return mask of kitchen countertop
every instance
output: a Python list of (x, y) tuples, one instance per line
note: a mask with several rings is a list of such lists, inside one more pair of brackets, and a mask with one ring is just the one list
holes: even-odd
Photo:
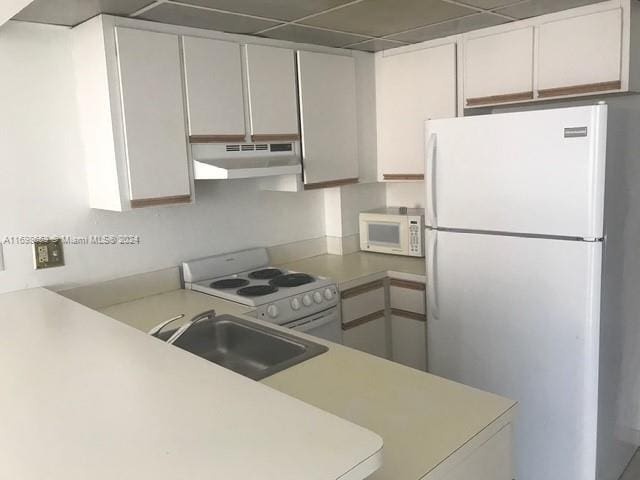
[(337, 255), (327, 254), (316, 256), (278, 266), (288, 269), (331, 278), (336, 281), (339, 287), (348, 288), (353, 281), (365, 277), (378, 275), (383, 276), (390, 272), (404, 274), (408, 279), (413, 276), (418, 280), (424, 280), (426, 266), (424, 258), (392, 255), (359, 251), (345, 255)]
[[(382, 442), (379, 436), (347, 421), (169, 345), (46, 289), (31, 289), (0, 295), (0, 308), (3, 313), (3, 332), (0, 338), (0, 370), (5, 394), (0, 396), (0, 409), (3, 413), (0, 432), (0, 478), (27, 480), (178, 479), (363, 479), (380, 465)], [(196, 298), (188, 295), (187, 304), (195, 309), (202, 307)], [(181, 296), (176, 294), (165, 299), (171, 303)]]
[[(382, 435), (384, 442), (383, 466), (370, 478), (376, 480), (417, 480), (438, 467), (460, 448), (498, 419), (512, 415), (515, 402), (351, 349), (312, 337), (288, 331), (330, 346), (328, 352), (262, 380), (264, 384)], [(190, 291), (176, 291), (109, 307), (103, 311), (125, 322), (134, 321), (143, 329), (156, 324), (160, 312), (166, 318), (186, 311), (195, 314), (199, 308), (207, 309), (212, 308), (222, 313), (227, 309), (240, 307), (225, 300)], [(348, 444), (347, 439), (340, 439), (335, 447), (344, 449)], [(312, 264), (321, 264), (327, 258), (314, 257)]]

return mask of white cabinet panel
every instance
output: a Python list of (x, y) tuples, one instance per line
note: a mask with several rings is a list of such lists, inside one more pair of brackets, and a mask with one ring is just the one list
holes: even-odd
[(424, 121), (431, 118), (447, 118), (456, 116), (456, 48), (454, 43), (405, 53), (390, 55), (379, 54), (376, 58), (377, 79), (376, 92), (378, 115), (378, 157), (381, 178), (386, 180), (405, 179), (422, 179), (424, 174)]
[(355, 296), (342, 299), (342, 319), (343, 325), (347, 323), (373, 313), (385, 310), (385, 295), (384, 286), (380, 287)]
[(296, 79), (294, 51), (288, 49), (259, 45), (246, 45), (246, 57), (249, 97), (251, 134), (255, 136), (276, 135), (284, 135), (289, 137), (299, 135), (297, 102)]
[(301, 51), (298, 54), (298, 69), (304, 173), (305, 185), (347, 179), (357, 180), (358, 174), (357, 121), (355, 63), (353, 57)]
[(547, 23), (539, 26), (538, 77), (538, 88), (540, 97), (548, 97), (561, 95), (587, 93), (592, 91), (621, 89), (622, 9), (615, 9)]
[(190, 170), (188, 164), (187, 141), (178, 36), (119, 27), (116, 30), (120, 79), (130, 194), (133, 206), (136, 200), (155, 201), (162, 199), (169, 201), (190, 196)]
[(245, 127), (242, 70), (241, 63), (241, 49), (240, 44), (212, 39), (184, 36), (183, 41), (185, 77), (189, 124), (189, 135), (196, 136), (246, 135)]
[[(424, 284), (420, 284), (415, 282), (407, 282), (391, 279), (390, 292), (390, 302), (391, 308), (399, 309), (419, 314), (425, 314), (425, 301), (426, 297)], [(408, 289), (404, 284), (412, 286)]]
[(464, 42), (464, 94), (466, 106), (474, 106), (529, 99), (533, 99), (533, 59), (534, 31), (533, 27), (521, 29), (469, 39)]
[(391, 320), (392, 360), (407, 366), (421, 370), (426, 372), (426, 322), (395, 313), (392, 309)]
[(343, 333), (343, 341), (344, 345), (365, 352), (384, 358), (387, 356), (386, 327), (384, 313), (381, 316), (375, 319), (351, 328), (346, 329)]

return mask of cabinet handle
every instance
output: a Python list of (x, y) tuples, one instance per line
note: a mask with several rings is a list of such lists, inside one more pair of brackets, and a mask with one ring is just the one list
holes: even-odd
[(185, 203), (189, 203), (191, 200), (191, 195), (183, 195), (179, 196), (171, 196), (154, 198), (138, 199), (131, 199), (130, 204), (131, 208), (140, 208), (154, 206), (168, 205)]
[(344, 179), (340, 179), (323, 182), (311, 183), (305, 184), (304, 187), (305, 190), (311, 190), (316, 189), (337, 187), (342, 185), (355, 184), (359, 182), (359, 178), (348, 178)]
[(466, 99), (466, 105), (470, 107), (498, 104), (503, 103), (509, 103), (528, 100), (532, 100), (534, 97), (533, 91), (528, 91), (524, 92), (519, 92), (515, 93), (471, 98)]
[(391, 310), (391, 314), (397, 316), (406, 318), (423, 322), (426, 322), (426, 317), (425, 315), (401, 309), (393, 308)]
[(611, 90), (619, 90), (622, 88), (620, 80), (615, 81), (603, 82), (562, 87), (545, 89), (538, 90), (538, 95), (540, 98), (544, 98), (560, 96), (565, 96), (599, 92)]
[(381, 310), (358, 318), (344, 323), (342, 325), (342, 330), (346, 331), (370, 322), (385, 316), (385, 310)]
[(384, 279), (383, 279), (357, 286), (346, 290), (341, 293), (341, 298), (346, 299), (384, 287)]
[(251, 135), (252, 142), (259, 142), (282, 141), (296, 141), (300, 139), (300, 135), (297, 133), (291, 133), (287, 134), (255, 134)]
[(405, 280), (395, 279), (393, 277), (390, 281), (390, 286), (412, 290), (424, 291), (426, 287), (424, 283)]
[(419, 181), (424, 180), (424, 174), (417, 174), (403, 173), (398, 174), (383, 174), (383, 180), (400, 180), (415, 181)]
[(189, 135), (189, 141), (191, 144), (206, 143), (228, 143), (245, 142), (245, 134), (239, 134), (235, 135), (233, 134), (226, 135)]

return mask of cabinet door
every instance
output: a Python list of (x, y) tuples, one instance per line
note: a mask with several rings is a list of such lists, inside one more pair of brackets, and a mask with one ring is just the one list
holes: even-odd
[(601, 91), (621, 89), (622, 9), (615, 9), (607, 11), (548, 23), (539, 27), (538, 56), (538, 86), (539, 96), (543, 98), (566, 95), (575, 95)]
[(392, 310), (391, 319), (392, 357), (393, 361), (400, 363), (404, 365), (424, 371), (426, 371), (426, 339), (425, 316)]
[(259, 45), (246, 45), (246, 57), (249, 97), (251, 134), (254, 141), (287, 140), (299, 138), (295, 62), (293, 50)]
[(188, 162), (187, 139), (179, 43), (177, 35), (152, 32), (118, 27), (116, 31), (119, 68), (126, 146), (126, 150), (131, 206), (136, 207), (190, 200), (190, 171)]
[(424, 123), (427, 119), (456, 117), (456, 60), (455, 43), (405, 53), (386, 56), (379, 54), (376, 58), (376, 68), (377, 76), (376, 93), (378, 112), (378, 154), (380, 177), (386, 180), (420, 180), (424, 178)]
[(298, 73), (300, 104), (304, 177), (305, 184), (319, 186), (327, 182), (332, 186), (337, 181), (344, 183), (358, 181), (358, 171), (355, 62), (352, 57), (301, 51), (298, 54)]
[(211, 39), (194, 37), (183, 37), (185, 77), (190, 139), (192, 142), (203, 141), (243, 141), (246, 132), (245, 127), (241, 59), (241, 48), (239, 44)]
[(465, 106), (469, 107), (533, 99), (533, 59), (534, 29), (530, 27), (477, 38), (469, 38), (464, 44), (464, 88)]
[(357, 322), (352, 322), (351, 326), (350, 324), (343, 325), (343, 341), (344, 345), (358, 350), (378, 356), (383, 358), (387, 358), (386, 326), (384, 312), (374, 317), (367, 319), (362, 319), (363, 323)]

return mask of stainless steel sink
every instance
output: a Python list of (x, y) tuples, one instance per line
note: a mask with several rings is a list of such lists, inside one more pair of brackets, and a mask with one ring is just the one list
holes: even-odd
[[(307, 340), (229, 315), (220, 315), (205, 319), (191, 325), (173, 344), (194, 354), (252, 379), (259, 380), (328, 351), (327, 347)], [(168, 340), (176, 330), (156, 335), (160, 338)]]

